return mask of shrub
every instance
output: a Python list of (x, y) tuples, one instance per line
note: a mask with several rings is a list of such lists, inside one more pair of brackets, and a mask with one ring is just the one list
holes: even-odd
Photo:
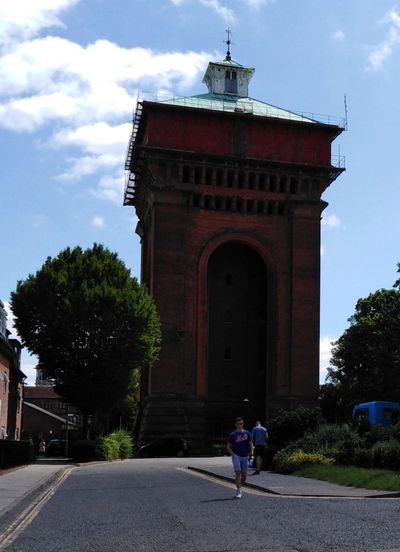
[(315, 408), (311, 409), (302, 407), (295, 408), (297, 409), (287, 411), (283, 410), (279, 411), (277, 415), (267, 423), (270, 441), (275, 447), (279, 449), (300, 438), (307, 432), (315, 431), (322, 421), (320, 408)]
[(363, 447), (363, 441), (361, 437), (346, 424), (323, 424), (313, 433), (308, 433), (302, 438), (297, 441), (297, 445), (306, 452), (313, 453), (320, 453), (327, 457), (334, 459), (337, 464), (348, 465), (352, 463), (355, 449)]
[(99, 459), (103, 460), (112, 461), (118, 459), (119, 455), (119, 444), (116, 439), (114, 439), (111, 435), (107, 435), (109, 436), (100, 437), (97, 442), (97, 448)]
[(335, 462), (333, 458), (327, 458), (324, 454), (316, 452), (317, 453), (307, 453), (300, 449), (297, 449), (290, 454), (287, 460), (287, 465), (290, 470), (294, 471), (305, 465), (310, 464), (320, 464), (329, 465)]
[(378, 468), (397, 470), (400, 468), (400, 443), (396, 440), (392, 439), (392, 440), (378, 442), (373, 445), (372, 450), (374, 461), (374, 466)]
[(312, 434), (307, 434), (302, 441), (311, 443), (314, 448), (319, 448), (328, 445), (336, 445), (340, 444), (344, 447), (354, 449), (358, 447), (362, 444), (362, 440), (357, 433), (352, 430), (347, 424), (323, 424)]
[(359, 448), (354, 450), (353, 459), (353, 463), (355, 467), (369, 468), (373, 467), (374, 463), (374, 455), (371, 449), (363, 448)]
[(272, 462), (272, 466), (273, 470), (282, 473), (291, 473), (288, 471), (287, 462), (288, 459), (293, 452), (298, 449), (297, 443), (292, 443), (281, 449), (274, 455)]
[(371, 426), (369, 430), (364, 435), (364, 439), (367, 445), (371, 447), (376, 443), (382, 441), (388, 441), (394, 439), (399, 439), (400, 427), (400, 423), (392, 426), (383, 426), (378, 424)]
[(282, 473), (289, 474), (307, 465), (314, 464), (318, 464), (331, 465), (336, 461), (332, 458), (330, 458), (319, 452), (310, 453), (298, 448), (290, 450), (291, 447), (287, 447), (275, 455), (274, 460), (276, 459), (276, 469)]
[(119, 459), (126, 459), (132, 457), (133, 449), (133, 440), (131, 436), (124, 430), (120, 430), (110, 434), (116, 440), (119, 445)]
[(120, 430), (98, 439), (97, 444), (98, 457), (103, 460), (112, 461), (119, 458), (122, 460), (132, 456), (133, 448), (133, 443), (132, 439), (127, 432), (123, 430)]
[(266, 447), (264, 451), (262, 463), (263, 469), (271, 469), (273, 466), (273, 460), (275, 455), (278, 451), (278, 449), (273, 445), (269, 443), (267, 447)]

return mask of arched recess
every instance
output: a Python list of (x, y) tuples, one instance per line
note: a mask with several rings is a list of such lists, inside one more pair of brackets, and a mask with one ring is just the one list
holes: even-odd
[(257, 237), (231, 232), (216, 236), (207, 243), (200, 256), (199, 263), (197, 350), (197, 394), (212, 400), (239, 400), (239, 395), (252, 401), (254, 406), (265, 400), (267, 363), (274, 357), (273, 351), (269, 350), (275, 309), (274, 246)]

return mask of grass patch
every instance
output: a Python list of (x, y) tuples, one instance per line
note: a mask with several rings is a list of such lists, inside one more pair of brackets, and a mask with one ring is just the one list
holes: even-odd
[(350, 466), (320, 465), (309, 465), (295, 471), (292, 475), (312, 478), (342, 485), (374, 490), (389, 491), (400, 491), (400, 474), (394, 471), (370, 468), (361, 468)]

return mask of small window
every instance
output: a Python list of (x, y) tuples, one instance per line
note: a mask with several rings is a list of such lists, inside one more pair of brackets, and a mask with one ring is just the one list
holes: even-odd
[(231, 361), (232, 359), (232, 350), (231, 346), (226, 346), (224, 350), (224, 360), (227, 361)]
[(186, 166), (184, 166), (183, 170), (183, 174), (182, 179), (183, 183), (190, 183), (190, 168)]
[(229, 309), (225, 311), (224, 316), (224, 323), (227, 324), (231, 324), (233, 320), (232, 311)]
[(237, 94), (237, 75), (236, 71), (226, 70), (225, 75), (225, 93)]
[(228, 285), (232, 285), (233, 283), (232, 273), (228, 272), (227, 274), (226, 272), (225, 279), (225, 284)]

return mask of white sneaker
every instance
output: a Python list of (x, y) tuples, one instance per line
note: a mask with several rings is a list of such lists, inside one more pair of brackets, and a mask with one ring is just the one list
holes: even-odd
[(236, 493), (235, 498), (240, 499), (242, 498), (242, 491), (239, 489), (237, 489)]

